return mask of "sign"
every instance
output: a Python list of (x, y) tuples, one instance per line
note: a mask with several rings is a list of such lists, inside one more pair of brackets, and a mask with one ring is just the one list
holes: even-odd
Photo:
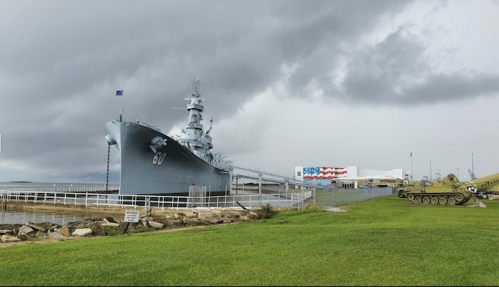
[(132, 210), (126, 210), (125, 217), (124, 221), (127, 222), (138, 222), (139, 220), (140, 215), (140, 211)]

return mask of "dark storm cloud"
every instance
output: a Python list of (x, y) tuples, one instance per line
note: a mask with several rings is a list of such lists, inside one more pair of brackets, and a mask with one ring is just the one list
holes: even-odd
[[(401, 28), (387, 37), (380, 43), (372, 47), (356, 53), (354, 59), (349, 62), (347, 74), (341, 88), (346, 89), (343, 95), (350, 101), (367, 101), (373, 103), (415, 104), (431, 103), (497, 94), (499, 90), (499, 73), (487, 73), (470, 70), (464, 70), (444, 73), (435, 71), (425, 54), (426, 46), (414, 39)], [(338, 91), (331, 88), (333, 93)]]
[[(349, 64), (347, 75), (339, 90), (331, 84), (330, 73), (338, 68), (340, 60), (348, 54), (345, 47), (353, 46), (373, 29), (382, 17), (390, 17), (402, 11), (410, 1), (194, 1), (2, 1), (0, 13), (0, 89), (0, 130), (3, 142), (1, 158), (28, 161), (36, 168), (49, 168), (63, 172), (69, 164), (78, 165), (78, 170), (94, 171), (106, 168), (101, 158), (106, 156), (103, 125), (108, 118), (116, 115), (121, 99), (114, 96), (116, 89), (124, 89), (125, 111), (131, 120), (138, 118), (158, 125), (165, 131), (186, 118), (185, 111), (170, 110), (174, 106), (185, 106), (184, 96), (190, 91), (191, 82), (199, 76), (207, 100), (205, 116), (230, 117), (243, 104), (281, 79), (283, 66), (297, 67), (289, 82), (290, 95), (305, 96), (301, 91), (314, 80), (330, 95), (365, 100), (369, 97), (388, 101), (398, 98), (399, 102), (419, 100), (434, 101), (431, 96), (446, 91), (441, 87), (444, 83), (453, 87), (461, 97), (472, 95), (479, 89), (484, 93), (497, 90), (490, 75), (474, 73), (465, 76), (461, 73), (422, 78), (418, 83), (411, 83), (411, 77), (428, 71), (428, 66), (421, 54), (425, 47), (396, 33), (375, 47), (359, 52)], [(461, 86), (454, 85), (453, 79), (461, 80)]]

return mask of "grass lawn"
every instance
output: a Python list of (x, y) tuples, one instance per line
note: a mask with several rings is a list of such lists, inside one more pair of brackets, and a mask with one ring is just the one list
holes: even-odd
[(225, 226), (216, 226), (185, 231), (77, 240), (45, 244), (28, 244), (0, 249), (0, 285), (7, 285), (495, 285), (499, 285), (499, 202), (484, 201), (488, 208), (453, 206), (414, 206), (394, 195), (341, 207), (349, 212), (337, 213), (314, 210), (284, 211), (272, 219)]

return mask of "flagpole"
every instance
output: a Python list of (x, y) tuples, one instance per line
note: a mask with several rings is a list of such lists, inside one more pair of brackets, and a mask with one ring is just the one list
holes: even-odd
[(413, 160), (412, 151), (411, 154), (411, 183), (413, 180)]

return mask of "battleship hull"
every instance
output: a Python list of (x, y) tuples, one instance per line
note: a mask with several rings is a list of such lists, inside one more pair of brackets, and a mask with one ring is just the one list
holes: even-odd
[[(216, 167), (200, 158), (176, 141), (156, 130), (142, 124), (127, 122), (111, 121), (106, 123), (105, 129), (107, 142), (118, 147), (121, 160), (120, 183), (120, 195), (185, 195), (189, 193), (189, 185), (206, 186), (211, 195), (222, 194), (229, 189), (229, 173)], [(158, 137), (164, 139), (167, 144), (156, 148), (151, 148), (151, 141)]]

